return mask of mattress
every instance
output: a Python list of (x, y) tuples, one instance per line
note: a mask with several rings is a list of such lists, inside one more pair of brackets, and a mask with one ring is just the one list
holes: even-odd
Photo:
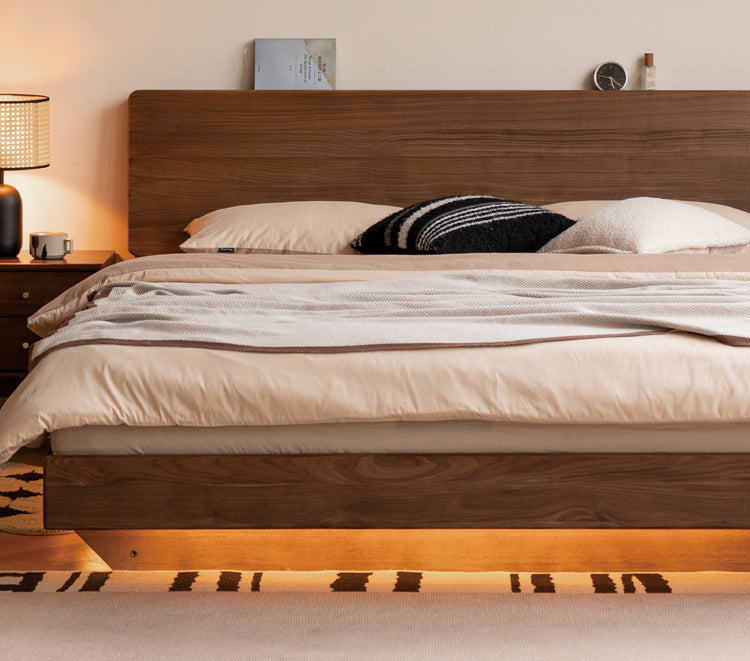
[[(0, 460), (52, 434), (56, 452), (150, 452), (546, 451), (722, 450), (742, 449), (750, 416), (750, 350), (688, 332), (664, 332), (635, 337), (605, 337), (502, 346), (444, 347), (324, 353), (261, 353), (178, 345), (140, 346), (103, 343), (62, 347), (43, 356), (0, 412)], [(630, 279), (643, 278), (750, 280), (750, 255), (506, 255), (486, 254), (433, 257), (317, 255), (173, 255), (135, 259), (107, 268), (59, 297), (30, 319), (30, 327), (45, 336), (88, 307), (91, 295), (113, 282), (285, 283), (362, 281), (415, 276), (422, 272), (500, 273)], [(103, 446), (91, 446), (91, 438), (101, 437)], [(140, 433), (142, 428), (159, 428), (159, 432)], [(157, 438), (167, 445), (150, 445)]]
[(388, 422), (311, 424), (245, 427), (227, 426), (208, 429), (196, 427), (171, 427), (87, 426), (53, 431), (50, 436), (52, 453), (62, 455), (231, 454), (281, 454), (290, 453), (313, 454), (381, 452), (386, 453), (428, 453), (597, 452), (750, 452), (750, 423), (719, 424), (584, 425), (516, 424), (469, 420), (449, 420), (429, 422)]

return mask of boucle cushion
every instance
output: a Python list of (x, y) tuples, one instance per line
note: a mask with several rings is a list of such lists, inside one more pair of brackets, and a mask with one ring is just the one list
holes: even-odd
[(569, 218), (542, 208), (485, 195), (459, 195), (424, 201), (391, 214), (365, 231), (350, 244), (354, 249), (367, 254), (407, 253), (414, 254), (436, 254), (482, 252), (534, 252), (573, 223)]
[(750, 231), (734, 222), (705, 208), (682, 202), (657, 198), (639, 197), (615, 202), (598, 209), (584, 216), (572, 227), (553, 239), (538, 251), (545, 253), (650, 253), (687, 252), (737, 252), (750, 243)]
[[(557, 202), (543, 205), (542, 208), (561, 214), (573, 220), (577, 220), (603, 207), (613, 204), (617, 200), (583, 200), (581, 201), (571, 201)], [(736, 223), (750, 231), (750, 213), (736, 208), (721, 204), (691, 200), (676, 200), (687, 204), (705, 209)]]

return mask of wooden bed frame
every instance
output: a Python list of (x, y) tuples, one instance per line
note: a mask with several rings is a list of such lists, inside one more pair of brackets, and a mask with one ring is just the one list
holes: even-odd
[[(50, 457), (46, 460), (45, 526), (76, 529), (113, 568), (304, 568), (541, 569), (619, 568), (632, 570), (665, 569), (749, 568), (745, 555), (750, 548), (750, 454), (706, 453), (573, 453), (451, 454)], [(651, 92), (339, 91), (335, 92), (139, 91), (130, 97), (130, 249), (136, 256), (177, 251), (186, 223), (211, 209), (240, 204), (291, 200), (340, 199), (404, 205), (430, 197), (459, 192), (487, 193), (533, 203), (583, 199), (616, 199), (638, 195), (719, 202), (750, 211), (750, 92)], [(681, 557), (687, 540), (692, 540), (692, 560)], [(513, 553), (502, 547), (512, 540), (522, 545)]]

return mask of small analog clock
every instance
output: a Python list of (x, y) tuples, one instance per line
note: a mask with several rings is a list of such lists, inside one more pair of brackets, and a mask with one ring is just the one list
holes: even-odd
[(594, 72), (594, 82), (596, 87), (601, 90), (619, 90), (624, 89), (627, 83), (627, 73), (625, 69), (621, 64), (612, 61), (608, 61), (599, 65)]

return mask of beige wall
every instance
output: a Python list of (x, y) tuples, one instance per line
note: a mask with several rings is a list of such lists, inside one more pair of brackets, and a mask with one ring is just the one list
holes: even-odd
[(257, 37), (336, 36), (338, 51), (338, 86), (342, 89), (472, 88), (511, 89), (587, 89), (594, 65), (611, 58), (626, 64), (636, 85), (642, 52), (655, 51), (658, 87), (665, 89), (750, 89), (750, 4), (742, 0), (457, 0), (3, 0), (0, 10), (0, 92), (48, 93), (52, 100), (52, 166), (42, 171), (7, 173), (5, 181), (20, 189), (24, 200), (24, 231), (68, 230), (79, 248), (126, 248), (126, 97), (132, 90), (147, 88), (239, 88), (250, 79), (242, 57), (247, 43)]

